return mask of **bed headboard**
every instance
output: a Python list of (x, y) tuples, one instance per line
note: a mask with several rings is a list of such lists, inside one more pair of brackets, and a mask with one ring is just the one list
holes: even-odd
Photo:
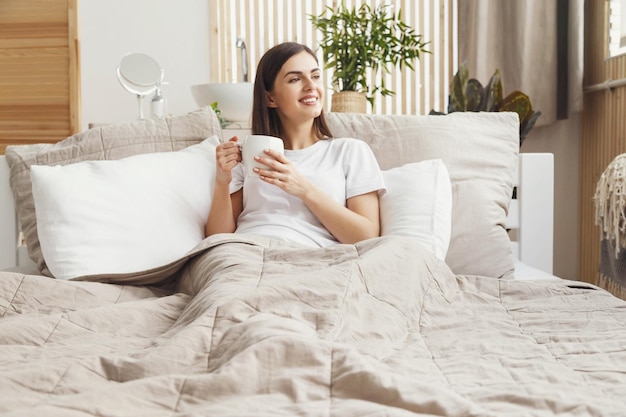
[[(511, 229), (512, 249), (516, 258), (528, 265), (545, 272), (552, 273), (553, 267), (553, 219), (554, 213), (553, 197), (554, 193), (553, 182), (554, 161), (551, 153), (521, 153), (519, 159), (516, 186), (516, 198), (511, 203), (507, 220), (507, 227)], [(12, 268), (29, 262), (25, 248), (18, 243), (19, 236), (13, 196), (9, 184), (9, 170), (5, 157), (0, 154), (0, 269)]]
[(9, 184), (9, 167), (3, 154), (0, 158), (0, 269), (13, 267), (17, 266), (18, 229), (13, 196)]
[(552, 153), (520, 153), (519, 158), (515, 197), (511, 202), (507, 220), (507, 227), (511, 229), (512, 247), (515, 258), (539, 270), (552, 274), (553, 270), (554, 179), (554, 158)]

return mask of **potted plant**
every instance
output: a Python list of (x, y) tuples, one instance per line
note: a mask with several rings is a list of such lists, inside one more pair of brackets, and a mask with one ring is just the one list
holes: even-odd
[[(466, 61), (460, 67), (450, 83), (450, 90), (448, 108), (448, 113), (460, 111), (471, 111), (502, 112), (506, 111), (519, 113), (520, 127), (519, 133), (521, 146), (526, 136), (534, 126), (541, 112), (533, 110), (530, 99), (525, 93), (516, 90), (504, 97), (501, 76), (497, 68), (485, 88), (476, 78), (469, 78), (469, 72)], [(430, 114), (443, 115), (444, 113), (431, 110)]]
[[(349, 9), (342, 3), (337, 9), (329, 6), (318, 16), (310, 16), (312, 24), (321, 34), (319, 45), (322, 51), (326, 69), (332, 69), (332, 85), (335, 92), (332, 97), (332, 111), (350, 111), (365, 112), (368, 100), (373, 106), (375, 94), (386, 96), (395, 94), (385, 86), (384, 77), (381, 78), (380, 84), (375, 84), (370, 76), (376, 76), (380, 70), (383, 75), (390, 73), (393, 68), (405, 66), (413, 70), (413, 61), (419, 58), (422, 53), (427, 53), (426, 47), (427, 43), (422, 41), (422, 36), (415, 33), (414, 29), (402, 21), (401, 9), (394, 15), (389, 9), (389, 5), (380, 5), (373, 9), (366, 4)], [(343, 108), (339, 106), (346, 95), (353, 97), (360, 103), (358, 108)]]

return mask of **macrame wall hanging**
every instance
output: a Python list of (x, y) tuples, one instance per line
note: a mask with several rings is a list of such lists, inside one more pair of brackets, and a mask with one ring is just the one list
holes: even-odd
[(606, 289), (618, 297), (626, 299), (626, 170), (626, 154), (620, 154), (607, 166), (597, 183), (594, 197), (595, 213), (595, 224), (599, 226), (601, 231), (601, 248), (598, 285)]

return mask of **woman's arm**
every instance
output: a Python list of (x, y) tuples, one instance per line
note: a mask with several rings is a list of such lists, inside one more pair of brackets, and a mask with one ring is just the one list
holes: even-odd
[(241, 156), (236, 136), (225, 143), (218, 145), (216, 149), (216, 163), (217, 163), (215, 184), (210, 212), (205, 227), (205, 235), (207, 236), (218, 233), (231, 233), (235, 231), (236, 227), (236, 221), (243, 208), (243, 190), (241, 189), (234, 193), (230, 194), (230, 183), (232, 179), (232, 170), (237, 164), (241, 160)]
[(347, 207), (342, 206), (316, 187), (314, 187), (301, 198), (313, 213), (334, 237), (341, 243), (355, 243), (362, 240), (380, 236), (379, 198), (376, 191), (352, 197), (347, 200)]
[(205, 227), (205, 236), (209, 236), (218, 233), (233, 233), (236, 229), (236, 220), (241, 212), (243, 207), (243, 190), (241, 189), (234, 193), (229, 194), (229, 184), (224, 184), (216, 181), (210, 212)]

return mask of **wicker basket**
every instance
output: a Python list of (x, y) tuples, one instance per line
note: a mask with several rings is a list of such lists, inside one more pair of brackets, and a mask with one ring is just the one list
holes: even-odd
[(341, 92), (336, 92), (332, 94), (331, 111), (334, 112), (359, 113), (366, 113), (367, 109), (367, 99), (366, 94), (352, 91), (343, 91)]

